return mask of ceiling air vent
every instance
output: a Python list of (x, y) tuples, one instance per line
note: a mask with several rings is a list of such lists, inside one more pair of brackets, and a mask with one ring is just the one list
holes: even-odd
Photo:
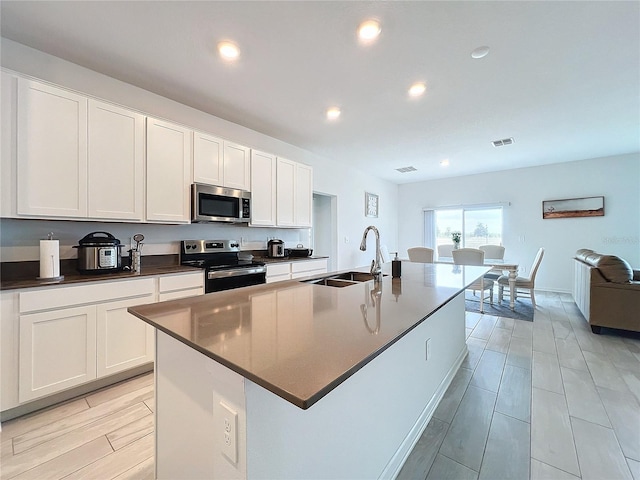
[(401, 173), (404, 173), (416, 171), (418, 170), (416, 168), (412, 166), (408, 166), (408, 167), (397, 168), (396, 170)]
[(512, 136), (511, 138), (509, 138), (498, 140), (493, 141), (492, 143), (494, 147), (499, 147), (507, 145), (510, 145), (515, 142)]

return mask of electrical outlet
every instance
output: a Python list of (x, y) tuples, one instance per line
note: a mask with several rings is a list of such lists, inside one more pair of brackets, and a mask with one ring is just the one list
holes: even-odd
[(220, 421), (220, 434), (222, 438), (221, 447), (222, 454), (235, 465), (237, 461), (237, 412), (223, 402), (220, 402), (218, 410)]
[(348, 236), (345, 236), (344, 239), (344, 243), (346, 244), (350, 243), (348, 242), (350, 241)]
[(526, 272), (526, 267), (524, 266), (519, 266), (518, 269), (518, 273), (523, 274), (527, 273)]
[(430, 357), (430, 343), (431, 339), (430, 338), (426, 340), (425, 345), (425, 360), (428, 361)]

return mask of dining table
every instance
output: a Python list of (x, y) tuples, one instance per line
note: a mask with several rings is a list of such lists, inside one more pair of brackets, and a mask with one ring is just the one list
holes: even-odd
[[(491, 267), (493, 272), (507, 273), (509, 281), (509, 305), (512, 311), (515, 310), (515, 303), (516, 281), (519, 264), (509, 260), (485, 258), (483, 265), (487, 267)], [(434, 263), (454, 264), (453, 257), (439, 257)]]

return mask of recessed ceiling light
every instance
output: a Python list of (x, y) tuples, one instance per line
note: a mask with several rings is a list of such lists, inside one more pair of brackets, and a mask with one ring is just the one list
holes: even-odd
[(238, 58), (240, 54), (239, 48), (234, 43), (227, 41), (222, 42), (218, 43), (218, 50), (221, 57), (226, 60), (234, 60)]
[(450, 163), (448, 159), (445, 159), (440, 161), (440, 165), (443, 167), (445, 167), (449, 166)]
[(374, 19), (370, 19), (361, 23), (358, 28), (358, 36), (362, 42), (370, 42), (374, 40), (378, 37), (381, 32), (381, 27), (379, 21)]
[(472, 58), (477, 59), (479, 59), (485, 57), (489, 52), (489, 47), (487, 46), (482, 46), (473, 50), (471, 54)]
[(423, 82), (417, 82), (412, 85), (411, 86), (408, 91), (409, 95), (413, 97), (418, 97), (422, 95), (426, 90), (426, 84)]
[(340, 108), (336, 107), (332, 107), (328, 109), (326, 113), (327, 119), (331, 120), (335, 120), (339, 118), (341, 114), (341, 112)]

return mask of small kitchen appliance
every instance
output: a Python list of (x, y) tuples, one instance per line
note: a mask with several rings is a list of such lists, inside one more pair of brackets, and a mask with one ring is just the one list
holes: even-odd
[(95, 273), (104, 273), (120, 271), (122, 267), (121, 253), (122, 243), (109, 232), (97, 231), (88, 234), (79, 241), (79, 245), (72, 248), (78, 248), (78, 260), (77, 269), (82, 273), (92, 274)]
[(302, 244), (298, 244), (297, 247), (289, 249), (288, 252), (288, 256), (293, 257), (309, 257), (312, 255), (313, 251), (312, 249), (306, 248)]
[(272, 239), (268, 241), (267, 248), (267, 256), (271, 258), (275, 258), (284, 257), (285, 253), (284, 242), (279, 239)]
[(253, 285), (266, 283), (266, 267), (264, 263), (246, 259), (239, 257), (240, 245), (236, 240), (183, 240), (180, 246), (180, 264), (205, 269), (205, 293), (208, 293)]
[(200, 184), (192, 184), (192, 212), (191, 219), (192, 223), (207, 222), (246, 223), (250, 222), (251, 214), (250, 206), (251, 196), (250, 192), (242, 190), (208, 185)]

